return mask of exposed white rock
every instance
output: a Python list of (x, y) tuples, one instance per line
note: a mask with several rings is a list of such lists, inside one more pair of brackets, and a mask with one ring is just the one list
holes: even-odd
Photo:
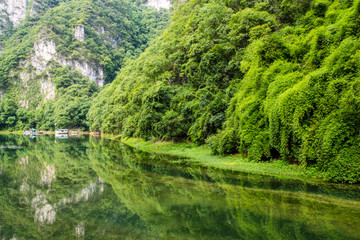
[(57, 52), (56, 51), (56, 46), (53, 40), (43, 39), (45, 38), (40, 38), (34, 45), (34, 53), (31, 57), (31, 65), (35, 68), (36, 72), (36, 74), (39, 74), (46, 70), (49, 61), (54, 59), (56, 56)]
[(21, 99), (23, 100), (19, 100), (19, 104), (20, 106), (25, 108), (28, 109), (29, 105), (29, 100)]
[(39, 191), (36, 192), (36, 197), (32, 199), (32, 203), (31, 204), (32, 208), (36, 209), (37, 208), (38, 208), (43, 205), (47, 204), (47, 199), (45, 195)]
[(23, 157), (21, 157), (19, 161), (19, 164), (22, 165), (28, 165), (29, 161), (29, 157), (27, 156)]
[(49, 204), (47, 204), (40, 208), (36, 208), (34, 220), (38, 222), (50, 224), (52, 224), (55, 222), (56, 218), (56, 213), (52, 206)]
[(105, 182), (102, 179), (98, 178), (97, 181), (93, 182), (90, 182), (90, 184), (88, 187), (81, 189), (81, 191), (69, 198), (64, 198), (58, 202), (59, 203), (54, 205), (57, 206), (62, 206), (73, 203), (78, 203), (82, 201), (88, 201), (90, 197), (91, 197), (98, 191), (99, 194), (101, 195), (104, 191), (105, 186)]
[(38, 2), (35, 0), (33, 1), (33, 5), (31, 6), (30, 15), (31, 16), (37, 15), (38, 13), (35, 9), (34, 5), (35, 6), (38, 5)]
[(22, 71), (21, 73), (20, 71), (20, 79), (21, 79), (23, 84), (27, 86), (28, 86), (28, 82), (31, 76), (29, 72)]
[[(21, 80), (22, 84), (22, 86), (26, 89), (28, 89), (28, 83), (31, 77), (31, 75), (27, 72), (20, 72), (20, 76), (19, 76)], [(29, 100), (24, 98), (25, 99), (19, 99), (18, 104), (22, 107), (28, 108), (29, 104)]]
[(50, 186), (53, 181), (55, 178), (55, 166), (54, 164), (50, 165), (47, 165), (45, 162), (45, 167), (43, 171), (41, 173), (41, 184), (44, 185)]
[(56, 53), (56, 46), (53, 40), (43, 39), (39, 39), (34, 45), (35, 57), (36, 57), (44, 61), (48, 61), (54, 58), (54, 57)]
[[(36, 59), (36, 61), (28, 62), (30, 61), (24, 61), (21, 65), (25, 71), (21, 71), (19, 76), (23, 87), (24, 87), (25, 91), (29, 89), (29, 81), (34, 78), (35, 78), (37, 74), (40, 74), (42, 69), (46, 68), (46, 64), (44, 63), (38, 58), (33, 57), (33, 60)], [(45, 71), (45, 72), (48, 76), (47, 78), (43, 79), (44, 78), (39, 79), (41, 96), (42, 96), (44, 101), (51, 100), (55, 100), (55, 86), (51, 80), (50, 75), (49, 73)], [(25, 98), (23, 99), (19, 99), (19, 100), (18, 104), (22, 107), (28, 108), (29, 106), (29, 100)], [(31, 71), (32, 68), (34, 68), (34, 72)], [(36, 67), (32, 66), (34, 64)]]
[(98, 177), (98, 182), (100, 185), (99, 190), (99, 194), (102, 194), (104, 192), (105, 186), (105, 181), (103, 179), (99, 178)]
[[(90, 81), (94, 81), (97, 86), (103, 86), (105, 82), (104, 72), (98, 63), (91, 61), (86, 61), (71, 59), (65, 57), (57, 52), (54, 40), (48, 38), (41, 30), (38, 35), (38, 39), (34, 44), (32, 53), (29, 59), (21, 62), (20, 67), (24, 70), (20, 71), (19, 77), (25, 92), (29, 89), (30, 81), (37, 78), (37, 81), (40, 85), (40, 93), (43, 101), (55, 100), (55, 86), (51, 79), (51, 75), (48, 69), (51, 63), (55, 62), (65, 67), (69, 66), (71, 70), (79, 71), (83, 76), (89, 78)], [(84, 31), (84, 26), (77, 26), (74, 30), (75, 37), (80, 41), (85, 40)], [(27, 108), (29, 107), (29, 99), (19, 99), (18, 105)], [(1, 100), (4, 91), (0, 90), (0, 98)], [(115, 38), (113, 44), (117, 44)], [(101, 31), (106, 29), (98, 29)], [(78, 50), (81, 54), (81, 49)]]
[[(35, 74), (40, 74), (44, 72), (47, 68), (50, 61), (54, 61), (64, 66), (70, 66), (74, 70), (78, 70), (83, 76), (88, 77), (91, 81), (95, 81), (97, 86), (104, 86), (104, 72), (98, 64), (94, 63), (85, 62), (85, 61), (72, 60), (58, 54), (56, 50), (56, 46), (53, 40), (50, 40), (43, 37), (39, 37), (39, 39), (34, 45), (34, 53), (31, 57), (29, 62), (27, 61), (22, 64), (23, 66), (27, 66), (31, 65), (35, 70)], [(44, 99), (54, 99), (55, 95), (55, 87), (52, 83), (50, 79), (43, 81), (41, 88), (43, 94), (46, 94)], [(26, 81), (29, 77), (24, 73), (19, 75), (22, 82)]]
[(29, 192), (30, 191), (30, 187), (28, 183), (24, 180), (20, 187), (20, 192)]
[(55, 86), (51, 81), (50, 79), (47, 79), (41, 82), (41, 92), (43, 97), (44, 95), (44, 100), (55, 100), (55, 91), (56, 87)]
[(154, 7), (158, 10), (160, 10), (162, 8), (169, 9), (171, 6), (171, 1), (169, 0), (148, 0), (146, 4), (146, 5)]
[(95, 28), (95, 32), (98, 34), (104, 34), (105, 32), (105, 28), (102, 26)]
[(25, 17), (26, 16), (27, 0), (7, 0), (0, 2), (0, 12), (6, 12), (7, 15), (14, 26), (17, 26)]
[(119, 42), (121, 41), (121, 39), (120, 37), (116, 38), (112, 36), (110, 32), (106, 31), (106, 29), (102, 26), (95, 28), (95, 32), (99, 35), (102, 36), (100, 35), (104, 36), (105, 42), (106, 42), (110, 43), (113, 48), (117, 47)]
[(60, 201), (57, 205), (58, 206), (63, 206), (69, 204), (73, 202), (72, 199), (68, 198), (64, 198), (61, 200)]
[(108, 38), (108, 40), (113, 48), (115, 48), (118, 44), (120, 40), (119, 39), (121, 38), (117, 39), (116, 39), (112, 37), (109, 35)]
[(79, 41), (85, 41), (85, 37), (84, 26), (82, 25), (77, 25), (79, 26), (75, 26), (74, 30), (74, 34), (75, 38)]
[(82, 189), (82, 191), (80, 193), (76, 194), (75, 201), (76, 202), (80, 202), (81, 200), (86, 201), (88, 201), (89, 197), (93, 195), (95, 193), (97, 185), (95, 183), (91, 183), (89, 187)]
[(75, 233), (76, 237), (80, 238), (85, 236), (85, 224), (83, 223), (78, 224), (75, 228)]
[(32, 201), (32, 208), (35, 209), (35, 213), (34, 220), (37, 222), (51, 224), (55, 222), (56, 218), (56, 213), (54, 209), (54, 207), (49, 204), (48, 203), (46, 196), (42, 193), (38, 191), (36, 192), (36, 196)]
[(97, 68), (93, 68), (88, 62), (82, 62), (75, 60), (66, 59), (63, 57), (61, 57), (57, 59), (58, 63), (59, 63), (64, 66), (70, 66), (72, 69), (77, 70), (83, 75), (87, 77), (92, 81), (95, 81), (97, 86), (103, 86), (104, 84), (104, 74), (102, 69), (98, 66)]

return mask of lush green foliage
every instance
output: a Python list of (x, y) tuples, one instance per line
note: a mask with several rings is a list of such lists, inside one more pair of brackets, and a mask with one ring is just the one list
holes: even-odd
[(63, 68), (53, 70), (53, 80), (58, 92), (57, 101), (48, 101), (35, 111), (35, 120), (38, 128), (47, 130), (57, 128), (80, 128), (85, 131), (88, 127), (86, 116), (91, 105), (93, 94), (97, 92), (98, 90), (94, 83), (89, 84), (88, 79), (84, 78), (79, 74), (70, 74), (68, 70)]
[(360, 1), (327, 0), (301, 1), (208, 1), (194, 0), (186, 4), (180, 4), (172, 17), (171, 25), (140, 57), (123, 69), (115, 81), (101, 92), (89, 112), (92, 129), (129, 136), (160, 139), (189, 139), (200, 144), (208, 142), (215, 154), (243, 153), (256, 162), (276, 158), (281, 158), (292, 163), (315, 166), (319, 170), (327, 173), (329, 179), (339, 182), (360, 182), (359, 146), (360, 142), (360, 123), (357, 117), (360, 113), (359, 75), (360, 51), (358, 38), (360, 34)]
[[(103, 70), (105, 82), (112, 82), (119, 70), (127, 59), (135, 58), (145, 49), (149, 41), (157, 35), (167, 23), (169, 13), (141, 5), (137, 2), (120, 0), (110, 1), (95, 1), (83, 0), (55, 1), (35, 1), (33, 8), (37, 14), (28, 14), (25, 20), (16, 28), (12, 28), (7, 41), (4, 34), (4, 51), (0, 56), (0, 100), (1, 117), (0, 122), (0, 129), (22, 129), (30, 127), (35, 127), (43, 129), (51, 129), (55, 127), (76, 127), (88, 130), (86, 116), (94, 94), (99, 90), (90, 79), (85, 79), (75, 71), (52, 59), (45, 63), (39, 63), (46, 69), (40, 69), (32, 64), (38, 64), (37, 60), (33, 60), (35, 43), (39, 41), (51, 42), (55, 44), (57, 57), (69, 62), (81, 64), (85, 63), (95, 70), (99, 68)], [(84, 26), (85, 40), (80, 42), (74, 35), (75, 26)], [(55, 98), (47, 97), (49, 91), (54, 92)], [(48, 86), (54, 86), (55, 90), (50, 87), (50, 91)], [(50, 98), (51, 102), (47, 102)]]

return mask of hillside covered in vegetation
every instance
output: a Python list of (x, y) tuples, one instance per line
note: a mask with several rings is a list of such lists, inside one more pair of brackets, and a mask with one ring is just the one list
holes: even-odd
[(333, 182), (360, 182), (360, 77), (360, 0), (263, 0), (247, 1), (219, 0), (213, 1), (191, 0), (187, 3), (181, 3), (173, 13), (170, 25), (160, 37), (156, 39), (146, 51), (122, 69), (117, 78), (103, 89), (94, 101), (88, 114), (91, 130), (149, 139), (176, 140), (188, 139), (199, 144), (209, 143), (214, 154), (225, 154), (240, 153), (255, 161), (263, 161), (280, 158), (289, 162), (313, 167), (322, 172)]
[(127, 59), (135, 58), (148, 47), (148, 42), (161, 32), (168, 21), (168, 11), (146, 6), (141, 1), (105, 0), (56, 0), (16, 1), (5, 0), (0, 3), (1, 14), (0, 19), (2, 23), (0, 27), (0, 45), (2, 50), (0, 57), (0, 129), (19, 130), (31, 127), (47, 130), (56, 128), (80, 128), (84, 130), (88, 129), (88, 123), (86, 117), (93, 98), (105, 84), (112, 81)]

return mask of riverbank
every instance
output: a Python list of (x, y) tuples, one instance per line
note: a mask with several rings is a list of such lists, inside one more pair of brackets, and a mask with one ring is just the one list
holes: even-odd
[[(0, 131), (0, 135), (23, 135), (23, 132), (25, 131)], [(55, 134), (55, 132), (53, 131), (36, 131), (39, 133), (46, 135)]]
[[(0, 135), (22, 135), (24, 131), (0, 131)], [(73, 132), (77, 132), (76, 136), (77, 135), (90, 135), (90, 133), (91, 132), (87, 131), (69, 130), (69, 134), (72, 135), (74, 135)], [(55, 131), (38, 130), (37, 132), (38, 132), (44, 135), (54, 135), (55, 133)], [(92, 134), (92, 136), (97, 136), (96, 134)]]
[(0, 131), (0, 135), (22, 135), (23, 131)]
[(187, 142), (183, 143), (165, 142), (158, 141), (156, 142), (144, 141), (143, 139), (135, 138), (129, 138), (121, 139), (118, 137), (113, 137), (107, 136), (107, 138), (118, 141), (143, 151), (172, 155), (186, 158), (186, 161), (194, 162), (204, 166), (237, 171), (277, 177), (283, 179), (288, 179), (299, 180), (309, 182), (324, 182), (325, 178), (322, 174), (314, 170), (306, 168), (302, 166), (289, 164), (281, 160), (275, 160), (268, 162), (250, 162), (247, 158), (240, 155), (232, 155), (224, 156), (212, 155), (209, 147), (205, 145), (199, 146), (195, 144)]

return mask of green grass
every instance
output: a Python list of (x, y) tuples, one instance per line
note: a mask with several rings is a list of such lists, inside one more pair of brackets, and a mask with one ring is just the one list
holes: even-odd
[(324, 176), (320, 173), (298, 165), (292, 165), (280, 160), (275, 160), (268, 162), (252, 162), (240, 155), (234, 155), (224, 156), (212, 155), (209, 147), (205, 145), (199, 146), (195, 144), (186, 142), (184, 143), (162, 142), (159, 141), (155, 142), (146, 141), (136, 138), (130, 138), (120, 139), (119, 137), (109, 138), (113, 140), (118, 140), (125, 144), (144, 151), (173, 155), (187, 158), (187, 161), (198, 163), (202, 165), (222, 169), (226, 169), (265, 175), (286, 179), (294, 179), (313, 182), (324, 182), (325, 180)]
[(9, 131), (5, 130), (7, 131), (0, 131), (0, 135), (11, 135), (9, 134), (16, 135), (21, 135), (23, 131)]

